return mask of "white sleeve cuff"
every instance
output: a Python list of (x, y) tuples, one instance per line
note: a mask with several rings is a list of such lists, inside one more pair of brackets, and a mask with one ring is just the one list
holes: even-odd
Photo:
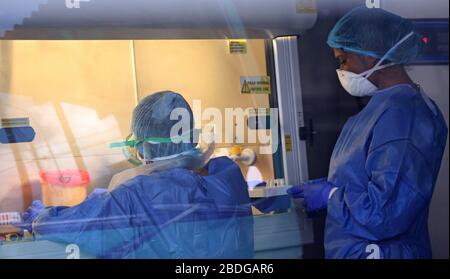
[(328, 199), (331, 199), (332, 195), (334, 194), (337, 189), (338, 191), (338, 187), (333, 187), (335, 188), (332, 188), (329, 194)]

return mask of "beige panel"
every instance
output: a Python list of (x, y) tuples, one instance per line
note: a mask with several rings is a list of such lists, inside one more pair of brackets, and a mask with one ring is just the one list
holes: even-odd
[(0, 39), (0, 92), (8, 92), (9, 88), (10, 72), (12, 64), (11, 57), (11, 48), (12, 42), (10, 41), (1, 41)]
[[(192, 106), (194, 100), (201, 100), (201, 111), (210, 108), (218, 108), (224, 117), (225, 108), (269, 108), (269, 95), (259, 95), (241, 94), (241, 87), (240, 80), (241, 76), (266, 76), (266, 65), (264, 40), (248, 40), (248, 49), (247, 54), (229, 54), (228, 41), (224, 40), (162, 40), (160, 41), (135, 41), (135, 50), (138, 92), (140, 99), (155, 92), (169, 90), (181, 93)], [(256, 166), (261, 172), (264, 179), (273, 179), (273, 165), (272, 156), (258, 155)], [(246, 140), (243, 147), (250, 147), (258, 151), (258, 144), (248, 144)], [(222, 123), (222, 135), (225, 135), (225, 124)], [(233, 144), (219, 144), (220, 147), (229, 147)], [(247, 168), (243, 167), (244, 176), (247, 174)], [(243, 139), (247, 139), (246, 132)]]
[(181, 93), (192, 104), (192, 100), (201, 100), (203, 107), (231, 108), (240, 107), (268, 107), (268, 95), (241, 95), (240, 90), (240, 76), (255, 76), (266, 75), (265, 49), (263, 40), (248, 40), (248, 53), (244, 55), (240, 54), (229, 54), (227, 40), (186, 40), (166, 41), (161, 41), (135, 41), (136, 66), (138, 77), (138, 91), (141, 98), (157, 91), (170, 90)]
[(29, 117), (37, 133), (36, 138), (31, 144), (0, 145), (0, 180), (2, 184), (0, 192), (0, 210), (19, 210), (30, 202), (32, 198), (39, 198), (40, 178), (38, 172), (48, 170), (81, 169), (89, 171), (92, 181), (91, 185), (106, 186), (113, 174), (122, 168), (123, 157), (118, 150), (110, 150), (108, 143), (122, 139), (128, 134), (132, 109), (136, 103), (132, 58), (132, 41), (0, 41), (0, 117)]
[(135, 106), (133, 84), (130, 45), (130, 41), (14, 41), (11, 45), (11, 59), (14, 63), (11, 68), (9, 93), (25, 96), (31, 96), (37, 104), (48, 102), (58, 103), (65, 102), (95, 109), (100, 118), (107, 116), (114, 112), (124, 133), (128, 132), (131, 109)]

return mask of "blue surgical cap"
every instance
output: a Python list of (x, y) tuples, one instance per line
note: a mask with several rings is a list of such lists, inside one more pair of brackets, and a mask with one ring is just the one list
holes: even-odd
[[(174, 125), (180, 122), (180, 120), (189, 121), (189, 129), (193, 130), (194, 124), (193, 113), (188, 103), (180, 94), (168, 91), (164, 91), (150, 95), (141, 100), (133, 112), (131, 130), (138, 140), (142, 140), (150, 137), (167, 138), (171, 137), (171, 130)], [(181, 131), (184, 133), (189, 132), (191, 139), (191, 143), (171, 143), (149, 144), (141, 144), (137, 146), (139, 152), (143, 155), (145, 159), (149, 159), (163, 157), (178, 154), (193, 149), (196, 145), (192, 140), (192, 131)], [(177, 108), (186, 109), (190, 119), (184, 119), (180, 118), (175, 120), (170, 119), (172, 111)]]
[[(352, 10), (340, 19), (329, 34), (327, 44), (333, 48), (343, 49), (344, 51), (379, 59), (383, 58), (389, 50), (408, 34), (414, 31), (414, 27), (412, 22), (399, 16), (378, 8), (373, 8), (359, 7)], [(419, 34), (415, 33), (386, 56), (385, 60), (398, 64), (407, 64), (415, 60), (424, 46), (423, 38)]]

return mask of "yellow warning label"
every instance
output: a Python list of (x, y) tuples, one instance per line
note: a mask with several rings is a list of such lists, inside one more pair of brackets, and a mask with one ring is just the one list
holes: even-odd
[(268, 76), (254, 76), (252, 77), (241, 77), (241, 94), (271, 94), (271, 90), (270, 77)]
[(285, 135), (285, 146), (286, 152), (292, 152), (292, 139), (291, 135)]
[(243, 94), (250, 94), (251, 92), (250, 86), (249, 86), (247, 81), (244, 81), (241, 92)]
[(247, 52), (247, 40), (230, 40), (229, 43), (229, 50), (230, 54), (246, 54)]

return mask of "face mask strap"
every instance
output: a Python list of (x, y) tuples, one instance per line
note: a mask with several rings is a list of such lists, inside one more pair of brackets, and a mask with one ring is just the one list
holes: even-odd
[(366, 78), (368, 78), (375, 72), (382, 69), (396, 65), (396, 63), (391, 63), (381, 66), (380, 66), (393, 51), (400, 45), (416, 33), (412, 32), (410, 32), (399, 41), (387, 52), (386, 53), (373, 68), (368, 70), (361, 74), (360, 75)]
[(383, 69), (397, 65), (394, 63), (387, 63), (389, 64), (381, 65), (382, 66), (378, 65), (378, 64), (371, 69), (368, 70), (360, 74), (360, 76), (362, 76), (367, 79), (368, 78), (375, 72), (380, 70)]

